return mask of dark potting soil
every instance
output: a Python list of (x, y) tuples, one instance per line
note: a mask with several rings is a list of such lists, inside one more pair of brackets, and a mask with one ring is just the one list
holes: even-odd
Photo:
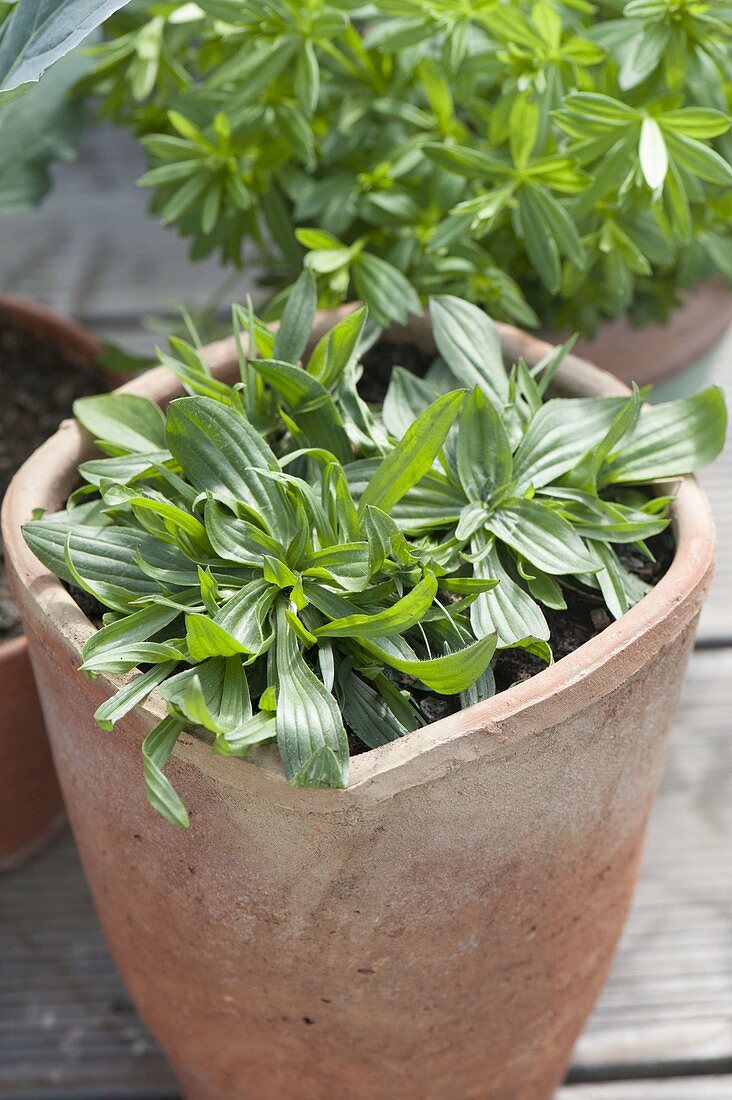
[[(72, 403), (77, 397), (94, 394), (108, 388), (108, 377), (104, 372), (80, 371), (74, 357), (69, 356), (61, 344), (51, 341), (44, 335), (37, 335), (0, 317), (0, 501), (13, 475), (29, 455), (55, 431), (61, 421), (71, 414)], [(0, 540), (0, 642), (20, 634), (22, 629), (17, 608), (9, 593)]]
[[(543, 610), (550, 629), (550, 645), (556, 661), (568, 655), (610, 626), (613, 621), (600, 594), (590, 589), (565, 587), (563, 591), (567, 604), (566, 611)], [(364, 358), (364, 375), (359, 385), (359, 394), (370, 403), (378, 403), (383, 399), (392, 370), (396, 365), (422, 376), (430, 362), (415, 346), (384, 343), (371, 349)], [(675, 545), (671, 527), (646, 542), (655, 560), (648, 559), (632, 547), (616, 544), (615, 549), (626, 568), (650, 585), (655, 585), (667, 571), (674, 557)], [(493, 664), (497, 692), (529, 679), (547, 667), (541, 659), (523, 650), (513, 649), (500, 652)], [(459, 696), (445, 696), (414, 691), (413, 695), (426, 723), (435, 722), (461, 710)], [(101, 626), (104, 609), (92, 596), (71, 586), (65, 585), (85, 614), (97, 627)], [(347, 726), (351, 756), (370, 751)], [(405, 678), (403, 686), (411, 687)]]

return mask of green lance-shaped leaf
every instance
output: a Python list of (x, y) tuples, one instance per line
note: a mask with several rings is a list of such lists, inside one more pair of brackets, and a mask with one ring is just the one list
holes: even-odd
[(312, 447), (326, 447), (342, 462), (348, 463), (352, 458), (352, 451), (336, 404), (323, 385), (303, 368), (287, 363), (263, 359), (250, 361), (252, 368), (282, 396), (298, 426)]
[(301, 358), (307, 345), (314, 322), (317, 305), (317, 291), (315, 278), (311, 272), (303, 271), (291, 289), (275, 339), (273, 359), (295, 364)]
[(584, 538), (595, 539), (616, 543), (631, 543), (648, 539), (661, 532), (668, 524), (668, 505), (671, 498), (655, 497), (643, 508), (634, 508), (600, 498), (590, 493), (563, 486), (552, 486), (540, 491), (541, 495), (549, 497), (562, 502), (562, 515), (571, 522), (577, 533)]
[(247, 653), (246, 647), (221, 626), (203, 614), (195, 613), (186, 616), (186, 643), (192, 660), (199, 662), (215, 656), (221, 656), (225, 657)]
[(548, 506), (536, 500), (521, 499), (512, 501), (495, 510), (486, 520), (486, 527), (500, 540), (548, 574), (557, 575), (591, 572), (597, 567), (582, 541), (569, 523)]
[(500, 337), (494, 324), (484, 311), (468, 302), (452, 296), (447, 295), (430, 298), (430, 311), (435, 341), (439, 351), (460, 384), (472, 389), (477, 386), (485, 391), (498, 408), (502, 408), (508, 398), (508, 379), (504, 368)]
[(131, 394), (105, 394), (80, 398), (73, 403), (74, 414), (85, 429), (97, 439), (113, 445), (133, 454), (166, 451), (165, 418), (159, 407), (147, 398)]
[(98, 630), (84, 645), (82, 655), (84, 661), (89, 661), (96, 657), (103, 655), (110, 650), (116, 650), (124, 646), (148, 641), (174, 621), (180, 614), (179, 609), (166, 606), (151, 605), (120, 618)]
[(220, 755), (228, 756), (245, 757), (253, 746), (276, 740), (276, 721), (273, 715), (264, 711), (259, 711), (246, 721), (238, 728), (217, 737), (212, 747), (212, 751)]
[(519, 191), (518, 206), (520, 217), (521, 237), (530, 260), (549, 293), (555, 295), (559, 291), (561, 282), (561, 265), (560, 256), (552, 225), (545, 220), (544, 210), (532, 189), (525, 187)]
[(471, 627), (478, 638), (497, 632), (497, 644), (499, 648), (512, 647), (526, 638), (534, 638), (547, 641), (550, 636), (549, 628), (540, 606), (513, 578), (502, 563), (497, 547), (493, 544), (475, 563), (474, 568), (477, 577), (496, 578), (499, 583), (489, 591), (479, 595), (470, 607)]
[[(384, 696), (354, 671), (352, 660), (342, 660), (338, 670), (337, 683), (338, 699), (345, 718), (360, 740), (370, 748), (375, 748), (400, 738), (406, 733), (419, 727), (423, 724), (419, 713), (383, 675), (377, 678), (387, 692), (392, 689), (388, 696)], [(398, 715), (392, 708), (389, 701), (398, 707)], [(393, 698), (395, 692), (398, 700)]]
[(169, 677), (177, 666), (178, 661), (168, 661), (153, 666), (148, 670), (134, 678), (98, 707), (93, 718), (102, 729), (111, 730), (115, 724), (139, 703), (147, 697), (151, 691)]
[(186, 655), (181, 639), (170, 639), (162, 642), (144, 641), (133, 643), (125, 642), (117, 646), (110, 646), (84, 659), (80, 670), (93, 674), (105, 673), (114, 674), (126, 674), (142, 664), (167, 664), (185, 659)]
[(664, 140), (670, 154), (680, 166), (706, 182), (719, 186), (729, 188), (732, 184), (732, 166), (717, 152), (701, 142), (680, 133), (665, 131)]
[(333, 387), (349, 366), (355, 357), (368, 315), (368, 307), (361, 307), (342, 319), (322, 337), (314, 349), (307, 364), (307, 371), (327, 388)]
[(169, 342), (171, 347), (177, 354), (177, 358), (156, 348), (156, 354), (160, 363), (171, 371), (183, 384), (187, 392), (192, 395), (205, 396), (228, 405), (232, 405), (234, 392), (231, 386), (214, 378), (209, 369), (203, 361), (197, 349), (179, 338), (170, 337)]
[(435, 388), (428, 382), (397, 366), (392, 372), (386, 394), (383, 401), (382, 416), (384, 424), (388, 432), (397, 439), (402, 438), (416, 418), (423, 412), (438, 395)]
[(512, 456), (510, 443), (498, 411), (491, 401), (486, 398), (481, 390), (476, 387), (464, 403), (461, 413), (457, 437), (456, 457), (459, 481), (469, 501), (482, 502), (489, 500), (494, 491), (503, 487), (512, 479)]
[(353, 259), (353, 276), (356, 293), (367, 305), (371, 314), (379, 324), (387, 325), (393, 322), (405, 324), (410, 314), (419, 314), (422, 308), (419, 297), (413, 286), (400, 270), (380, 257), (366, 252), (361, 252)]
[(212, 549), (204, 526), (197, 517), (158, 495), (145, 495), (123, 486), (114, 486), (103, 492), (105, 501), (111, 504), (121, 502), (128, 503), (132, 508), (141, 525), (152, 534), (166, 542), (170, 541), (185, 553), (194, 557), (205, 557), (211, 555)]
[(284, 552), (283, 547), (272, 537), (254, 524), (236, 517), (209, 494), (204, 511), (206, 533), (216, 553), (226, 560), (258, 568), (264, 555), (277, 556)]
[(453, 391), (439, 398), (420, 415), (396, 446), (385, 457), (370, 480), (361, 497), (359, 507), (361, 514), (369, 504), (387, 513), (428, 472), (443, 446), (448, 433), (457, 415), (464, 398), (464, 391)]
[(91, 460), (80, 465), (79, 472), (86, 481), (98, 487), (103, 481), (115, 484), (128, 485), (138, 479), (154, 477), (158, 466), (171, 459), (170, 453), (166, 450), (124, 455), (102, 459)]
[(251, 719), (252, 711), (246, 671), (239, 656), (224, 657), (216, 656), (208, 659), (194, 668), (186, 669), (167, 680), (160, 690), (172, 713), (179, 717), (203, 726), (212, 732), (226, 737), (242, 728)]
[(720, 388), (713, 386), (691, 397), (643, 408), (633, 431), (622, 440), (615, 453), (600, 470), (598, 479), (599, 485), (638, 483), (681, 476), (709, 463), (721, 452), (726, 436), (727, 417), (724, 399)]
[(279, 593), (279, 589), (262, 578), (258, 578), (245, 585), (223, 604), (216, 617), (216, 624), (240, 645), (243, 651), (252, 654), (259, 654), (267, 648), (271, 640), (272, 634), (268, 619), (271, 608)]
[(586, 452), (582, 459), (567, 473), (564, 480), (568, 485), (587, 490), (592, 494), (596, 494), (598, 474), (607, 458), (620, 444), (622, 439), (635, 427), (642, 409), (642, 400), (640, 391), (634, 382), (632, 396), (614, 417), (604, 437)]
[(531, 485), (537, 488), (548, 484), (573, 468), (589, 450), (600, 442), (608, 431), (616, 415), (626, 403), (625, 397), (610, 398), (553, 399), (547, 402), (535, 415), (514, 456), (514, 476), (520, 493)]
[(428, 572), (414, 588), (390, 607), (371, 614), (355, 614), (340, 618), (317, 628), (314, 633), (316, 637), (336, 637), (347, 638), (380, 637), (403, 633), (411, 627), (420, 622), (433, 603), (437, 592), (437, 582), (435, 576)]
[(560, 253), (564, 255), (577, 267), (582, 269), (587, 261), (587, 255), (578, 230), (572, 218), (564, 206), (554, 198), (548, 188), (538, 184), (532, 184), (521, 192), (522, 199), (527, 199), (531, 203), (533, 215), (539, 218), (548, 229)]
[(413, 677), (438, 694), (452, 695), (467, 690), (488, 668), (496, 647), (496, 637), (492, 634), (460, 650), (434, 658), (419, 659), (411, 651), (409, 647), (400, 637), (375, 639), (367, 638), (359, 639), (358, 646), (368, 655), (401, 672)]
[(288, 623), (283, 606), (278, 608), (276, 631), (277, 703), (276, 716), (277, 742), (288, 778), (298, 786), (330, 786), (345, 787), (348, 779), (348, 742), (341, 715), (334, 698), (303, 659), (295, 633)]
[(621, 617), (650, 590), (650, 586), (636, 575), (625, 569), (612, 546), (603, 542), (595, 541), (591, 545), (601, 567), (594, 575), (594, 580), (598, 585), (609, 610), (616, 619)]
[(207, 490), (226, 502), (251, 501), (264, 516), (278, 515), (281, 497), (274, 483), (265, 479), (254, 480), (246, 474), (250, 470), (277, 470), (279, 466), (274, 454), (258, 432), (239, 414), (225, 405), (206, 397), (190, 397), (174, 400), (168, 411), (166, 430), (166, 442), (171, 453), (180, 464), (188, 479), (201, 491)]
[(170, 822), (181, 827), (189, 827), (189, 819), (186, 809), (163, 770), (184, 727), (184, 723), (170, 716), (162, 720), (144, 740), (142, 746), (143, 766), (147, 797), (150, 804)]
[(159, 592), (159, 585), (144, 576), (137, 565), (136, 555), (151, 537), (133, 530), (109, 528), (97, 533), (92, 529), (88, 532), (82, 529), (65, 533), (63, 544), (63, 577), (93, 596), (107, 607), (124, 612), (128, 610), (130, 602), (144, 593)]
[(327, 581), (335, 582), (347, 591), (356, 592), (362, 591), (368, 586), (371, 575), (371, 550), (370, 543), (363, 542), (329, 547), (313, 552), (303, 559), (300, 566), (304, 577), (318, 577)]

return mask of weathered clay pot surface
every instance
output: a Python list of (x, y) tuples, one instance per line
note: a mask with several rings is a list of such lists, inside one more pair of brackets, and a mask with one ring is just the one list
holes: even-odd
[[(41, 848), (58, 831), (65, 819), (62, 800), (43, 723), (43, 718), (24, 638), (16, 638), (0, 644), (0, 871), (12, 869)], [(0, 295), (0, 324), (7, 321), (45, 336), (49, 341), (63, 344), (78, 362), (80, 370), (90, 367), (99, 354), (100, 345), (88, 330), (36, 303), (10, 295)]]
[[(97, 730), (91, 712), (113, 689), (103, 676), (90, 684), (77, 671), (80, 647), (93, 630), (81, 611), (24, 546), (18, 529), (34, 506), (58, 507), (74, 483), (74, 467), (89, 446), (70, 422), (24, 466), (5, 501), (4, 528), (62, 785), (94, 899), (120, 972), (137, 1007), (170, 1059), (189, 1100), (546, 1100), (561, 1080), (575, 1039), (597, 996), (616, 946), (636, 880), (646, 822), (661, 775), (665, 744), (712, 565), (713, 529), (705, 498), (691, 478), (681, 485), (675, 510), (678, 551), (668, 575), (623, 620), (542, 674), (493, 699), (353, 760), (348, 790), (298, 791), (288, 787), (276, 758), (224, 761), (191, 735), (183, 738), (168, 769), (193, 821), (188, 832), (177, 831), (154, 814), (145, 801), (138, 746), (163, 711), (159, 702), (137, 709), (111, 734)], [(575, 360), (560, 373), (560, 385), (577, 393), (619, 392), (619, 383)], [(537, 361), (547, 346), (510, 328), (501, 330), (507, 354)], [(126, 389), (165, 400), (175, 392), (174, 383), (158, 369)], [(208, 353), (222, 368), (231, 364), (231, 345), (221, 343)]]
[[(634, 381), (641, 385), (660, 383), (698, 363), (717, 346), (732, 321), (732, 294), (720, 280), (701, 283), (689, 293), (683, 306), (671, 313), (667, 325), (651, 324), (637, 329), (627, 318), (602, 323), (595, 340), (579, 340), (574, 349), (577, 355), (583, 356), (628, 384)], [(554, 343), (561, 343), (571, 334), (567, 332), (561, 334), (545, 333), (546, 339)]]

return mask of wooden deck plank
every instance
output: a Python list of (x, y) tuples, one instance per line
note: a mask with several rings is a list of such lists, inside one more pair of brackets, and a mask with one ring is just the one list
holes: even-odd
[(645, 862), (634, 905), (608, 985), (575, 1051), (575, 1071), (612, 1076), (622, 1067), (670, 1066), (696, 1062), (732, 1066), (732, 775), (732, 700), (728, 686), (732, 671), (732, 650), (697, 651), (693, 658), (669, 752), (668, 764), (661, 792), (651, 820)]
[(0, 879), (0, 1096), (16, 1100), (72, 1097), (76, 1100), (144, 1100), (168, 1100), (178, 1094), (165, 1063), (125, 996), (112, 964), (93, 911), (71, 836), (67, 835), (20, 871)]
[[(702, 613), (699, 626), (698, 638), (704, 644), (727, 642), (732, 638), (732, 432), (729, 432), (724, 452), (717, 461), (700, 475), (700, 480), (708, 495), (717, 527), (717, 559), (714, 583), (710, 597)], [(712, 379), (724, 388), (728, 406), (732, 411), (732, 327), (716, 354)]]
[(200, 304), (209, 301), (229, 275), (215, 259), (194, 265), (187, 261), (187, 244), (173, 231), (164, 229), (147, 211), (149, 192), (134, 185), (145, 167), (142, 151), (130, 135), (107, 124), (94, 126), (86, 133), (77, 162), (56, 166), (54, 189), (39, 209), (0, 218), (0, 291), (27, 295), (103, 330), (107, 326), (114, 328), (121, 320), (131, 321), (134, 335), (139, 338), (137, 322), (140, 316), (183, 302)]
[[(634, 907), (608, 985), (574, 1053), (573, 1080), (587, 1082), (683, 1073), (711, 1075), (702, 1079), (707, 1092), (683, 1091), (673, 1080), (658, 1093), (634, 1091), (629, 1083), (601, 1087), (577, 1083), (560, 1094), (561, 1100), (707, 1100), (732, 1100), (729, 1079), (711, 1076), (732, 1070), (732, 908), (732, 699), (727, 686), (732, 676), (732, 649), (695, 653), (670, 749), (667, 773), (652, 820), (645, 862)], [(171, 1100), (176, 1090), (162, 1059), (122, 992), (96, 923), (71, 840), (65, 836), (56, 846), (20, 871), (0, 879), (0, 1097), (11, 1100)]]

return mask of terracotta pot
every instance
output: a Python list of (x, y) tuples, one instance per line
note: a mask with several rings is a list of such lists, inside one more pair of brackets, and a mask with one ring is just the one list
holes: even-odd
[[(595, 340), (579, 340), (574, 349), (577, 354), (585, 357), (630, 385), (633, 380), (640, 385), (663, 383), (675, 378), (677, 392), (691, 392), (705, 383), (705, 369), (710, 367), (713, 354), (732, 321), (732, 294), (720, 280), (700, 284), (687, 294), (684, 305), (672, 312), (666, 325), (652, 324), (639, 328), (634, 326), (627, 317), (602, 324)], [(562, 343), (570, 333), (544, 333), (546, 339), (553, 343)]]
[[(0, 644), (0, 872), (14, 868), (42, 847), (59, 829), (65, 820), (61, 795), (54, 770), (28, 654), (25, 637), (18, 637)], [(48, 340), (63, 344), (81, 370), (90, 369), (101, 351), (100, 344), (90, 332), (73, 322), (37, 304), (14, 296), (0, 295), (0, 324), (9, 323), (43, 334)]]
[[(89, 449), (77, 426), (69, 422), (20, 470), (6, 499), (3, 519), (15, 589), (21, 602), (65, 798), (100, 918), (127, 990), (172, 1064), (187, 1100), (446, 1100), (546, 1100), (562, 1078), (576, 1038), (600, 990), (619, 937), (636, 880), (647, 819), (660, 780), (666, 743), (701, 605), (711, 580), (714, 535), (707, 503), (693, 478), (681, 483), (674, 511), (678, 550), (669, 572), (640, 604), (602, 634), (527, 683), (353, 760), (347, 790), (293, 790), (271, 750), (244, 761), (223, 760), (193, 736), (183, 736), (168, 769), (192, 817), (190, 831), (175, 830), (146, 806), (139, 744), (164, 712), (156, 697), (130, 714), (112, 734), (99, 732), (91, 713), (121, 680), (86, 680), (76, 670), (92, 625), (24, 544), (19, 529), (36, 505), (57, 509), (76, 480), (75, 467)], [(577, 394), (622, 393), (621, 384), (587, 364), (571, 359), (559, 373), (559, 388)], [(125, 389), (164, 401), (178, 392), (174, 379), (157, 369)], [(537, 340), (503, 326), (504, 349), (533, 363), (549, 349)], [(211, 348), (210, 359), (231, 374), (231, 344)], [(412, 330), (424, 343), (423, 324)]]

